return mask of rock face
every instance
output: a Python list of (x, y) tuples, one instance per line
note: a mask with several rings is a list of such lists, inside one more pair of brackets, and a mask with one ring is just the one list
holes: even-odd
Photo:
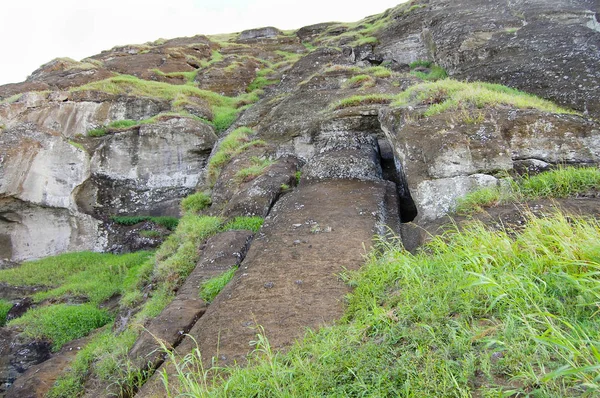
[(457, 198), (478, 187), (495, 185), (500, 182), (495, 176), (511, 172), (520, 164), (532, 162), (544, 164), (598, 164), (600, 160), (600, 124), (578, 116), (549, 114), (534, 110), (497, 109), (488, 111), (480, 123), (474, 124), (457, 119), (453, 113), (444, 113), (419, 121), (407, 121), (407, 114), (416, 110), (399, 109), (394, 111), (382, 110), (381, 115), (382, 126), (394, 148), (404, 173), (408, 176), (408, 187), (419, 208), (420, 219), (431, 220), (441, 217), (451, 209)]
[(0, 175), (0, 203), (2, 204), (0, 214), (0, 236), (2, 259), (16, 261), (51, 255), (66, 251), (85, 250), (100, 250), (102, 246), (102, 238), (99, 228), (99, 221), (90, 216), (79, 212), (74, 202), (74, 194), (90, 175), (90, 160), (87, 152), (70, 144), (59, 135), (39, 132), (33, 124), (24, 124), (4, 132), (0, 137), (1, 152)]
[(458, 2), (450, 0), (424, 0), (410, 2), (417, 8), (409, 12), (399, 10), (393, 14), (394, 21), (381, 36), (381, 45), (375, 50), (385, 59), (401, 63), (407, 63), (420, 59), (431, 59), (445, 68), (451, 76), (461, 79), (479, 80), (499, 83), (541, 96), (596, 116), (600, 115), (600, 71), (597, 66), (600, 62), (600, 28), (597, 2), (586, 0), (565, 1), (559, 0), (529, 0), (507, 1), (471, 0), (464, 2)]
[(258, 39), (275, 37), (282, 34), (280, 30), (274, 27), (265, 27), (263, 28), (246, 30), (240, 33), (239, 40), (245, 40)]
[(55, 131), (47, 130), (33, 123), (21, 123), (4, 131), (0, 138), (1, 151), (0, 176), (0, 247), (3, 260), (20, 261), (71, 251), (107, 249), (108, 233), (102, 221), (115, 214), (178, 215), (178, 199), (194, 190), (216, 138), (212, 128), (204, 123), (184, 118), (171, 118), (105, 137), (88, 141), (89, 153), (81, 144), (77, 144)]
[(189, 119), (172, 118), (135, 129), (113, 134), (104, 138), (94, 152), (91, 161), (91, 173), (92, 187), (81, 191), (86, 201), (92, 200), (93, 206), (89, 209), (98, 214), (125, 214), (178, 215), (178, 199), (192, 192), (200, 179), (200, 173), (217, 138), (212, 128), (205, 123)]

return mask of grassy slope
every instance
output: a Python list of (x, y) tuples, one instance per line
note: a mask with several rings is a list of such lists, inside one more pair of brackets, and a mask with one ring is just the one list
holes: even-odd
[[(118, 263), (128, 256), (144, 256), (147, 260), (126, 274), (120, 285), (120, 307), (125, 310), (132, 308), (135, 313), (123, 332), (115, 334), (109, 329), (96, 335), (84, 349), (78, 354), (69, 371), (60, 378), (50, 392), (50, 397), (72, 397), (82, 395), (86, 379), (92, 374), (99, 379), (117, 384), (124, 392), (133, 391), (135, 384), (148, 375), (137, 374), (125, 356), (134, 343), (143, 325), (150, 319), (155, 317), (173, 300), (173, 292), (185, 279), (196, 264), (200, 255), (197, 249), (204, 240), (217, 232), (239, 229), (249, 230), (256, 232), (261, 227), (263, 219), (259, 217), (238, 217), (225, 224), (219, 217), (198, 216), (190, 212), (181, 218), (175, 230), (152, 257), (146, 252), (120, 256), (93, 254), (100, 256), (112, 256), (106, 266), (113, 271)], [(51, 324), (24, 317), (16, 321), (30, 330), (28, 336), (47, 335), (54, 332)], [(214, 298), (231, 277), (226, 274), (205, 285), (202, 294), (209, 299)], [(67, 342), (79, 331), (77, 322), (65, 322), (65, 327), (56, 332), (56, 341)], [(98, 273), (103, 264), (91, 259), (86, 263), (85, 268)], [(43, 273), (42, 261), (29, 264), (29, 274)], [(54, 262), (61, 261), (87, 254), (73, 253), (55, 257)], [(45, 317), (47, 313), (51, 313), (54, 306), (41, 308), (37, 318)], [(93, 324), (94, 318), (85, 325), (99, 326), (110, 321), (102, 317), (103, 323)], [(87, 279), (96, 281), (97, 276), (90, 274)], [(150, 295), (144, 303), (144, 294)], [(83, 335), (95, 328), (89, 327)], [(60, 284), (63, 279), (59, 279), (55, 283)], [(61, 285), (57, 290), (65, 290)], [(146, 289), (152, 283), (152, 289)]]
[[(338, 325), (309, 333), (304, 341), (285, 354), (274, 354), (268, 344), (268, 336), (258, 335), (252, 361), (247, 368), (219, 369), (221, 373), (198, 370), (198, 358), (191, 355), (180, 363), (180, 380), (191, 396), (239, 396), (308, 397), (319, 396), (486, 397), (527, 396), (538, 397), (597, 396), (600, 385), (600, 319), (597, 314), (600, 297), (600, 222), (556, 215), (543, 219), (531, 215), (527, 227), (521, 232), (492, 230), (480, 223), (436, 237), (416, 255), (404, 251), (400, 244), (382, 243), (378, 254), (373, 252), (362, 270), (347, 277), (355, 290), (348, 299), (347, 313)], [(541, 195), (549, 185), (560, 186), (561, 172), (542, 174), (543, 184), (531, 184), (531, 196), (535, 190)]]
[(600, 174), (597, 168), (590, 167), (578, 168), (566, 167), (532, 176), (525, 176), (517, 179), (509, 178), (505, 179), (502, 185), (493, 187), (484, 188), (468, 194), (457, 203), (456, 212), (462, 215), (474, 213), (482, 211), (484, 207), (489, 207), (500, 204), (530, 200), (541, 198), (561, 198), (574, 196), (600, 190)]
[(576, 112), (558, 106), (551, 102), (527, 93), (501, 85), (481, 82), (464, 82), (446, 78), (432, 82), (423, 82), (410, 87), (396, 96), (385, 94), (356, 95), (343, 99), (332, 104), (331, 109), (341, 109), (353, 106), (377, 103), (382, 104), (391, 103), (392, 107), (414, 106), (428, 104), (427, 108), (422, 115), (426, 117), (435, 115), (446, 111), (467, 108), (481, 108), (500, 105), (507, 105), (523, 109), (530, 108), (547, 112), (567, 114), (576, 114)]

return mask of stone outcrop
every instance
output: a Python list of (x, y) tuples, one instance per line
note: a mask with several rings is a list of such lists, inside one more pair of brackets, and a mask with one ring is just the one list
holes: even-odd
[(86, 187), (80, 194), (81, 202), (91, 200), (92, 206), (88, 202), (84, 207), (97, 214), (129, 214), (178, 215), (178, 199), (192, 192), (197, 185), (209, 154), (217, 138), (212, 127), (202, 122), (184, 118), (171, 118), (130, 130), (109, 135), (102, 138), (91, 159), (91, 187)]
[(600, 115), (600, 70), (596, 67), (600, 62), (600, 29), (598, 4), (588, 0), (565, 1), (559, 0), (532, 0), (502, 1), (470, 0), (466, 2), (458, 2), (450, 0), (421, 0), (411, 2), (411, 11), (399, 9), (392, 13), (393, 22), (379, 36), (381, 43), (376, 50), (386, 60), (402, 63), (408, 63), (421, 59), (430, 59), (445, 67), (450, 76), (460, 79), (479, 80), (499, 83), (541, 96), (596, 116)]
[(262, 28), (246, 30), (240, 33), (238, 40), (247, 40), (256, 39), (269, 38), (276, 37), (283, 34), (280, 30), (274, 27), (265, 27)]
[(102, 221), (115, 214), (178, 215), (178, 199), (194, 191), (216, 137), (212, 128), (205, 123), (185, 118), (169, 118), (101, 138), (82, 141), (90, 150), (57, 132), (32, 123), (21, 123), (4, 131), (0, 137), (0, 204), (0, 245), (3, 260), (20, 261), (71, 251), (106, 249), (110, 235)]
[(486, 111), (479, 123), (464, 121), (453, 112), (444, 113), (422, 120), (411, 120), (406, 116), (417, 111), (405, 109), (382, 110), (380, 115), (382, 127), (393, 146), (399, 163), (408, 179), (408, 187), (419, 209), (419, 219), (432, 220), (441, 217), (450, 211), (458, 198), (479, 187), (497, 185), (501, 181), (496, 177), (511, 173), (520, 166), (532, 162), (543, 168), (551, 164), (562, 164), (591, 165), (600, 163), (600, 124), (579, 116), (550, 114), (534, 110), (521, 110), (507, 108)]

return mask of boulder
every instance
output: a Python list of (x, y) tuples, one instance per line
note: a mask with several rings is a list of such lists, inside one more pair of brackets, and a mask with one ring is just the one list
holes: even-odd
[(262, 27), (264, 28), (253, 29), (242, 31), (239, 36), (237, 40), (249, 40), (276, 37), (283, 34), (280, 30), (274, 27)]

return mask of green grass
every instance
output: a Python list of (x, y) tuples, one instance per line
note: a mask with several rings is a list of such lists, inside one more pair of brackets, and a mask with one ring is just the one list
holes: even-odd
[(0, 100), (0, 104), (11, 104), (18, 101), (24, 94), (25, 93), (18, 93), (4, 99)]
[(361, 75), (356, 75), (346, 80), (342, 86), (344, 88), (366, 88), (375, 86), (376, 83), (374, 78), (368, 75), (364, 74), (359, 74)]
[(357, 40), (353, 43), (354, 45), (361, 46), (367, 44), (377, 44), (380, 42), (379, 41), (376, 37), (372, 36), (366, 36), (368, 37), (363, 37)]
[(433, 63), (432, 61), (424, 60), (417, 60), (415, 61), (410, 63), (409, 66), (411, 70), (416, 68), (419, 67), (423, 67), (427, 68), (431, 67)]
[(101, 137), (111, 133), (121, 132), (133, 127), (137, 127), (148, 124), (156, 123), (167, 118), (172, 118), (172, 117), (193, 119), (194, 120), (203, 122), (214, 126), (214, 122), (191, 114), (187, 110), (181, 109), (181, 105), (188, 104), (194, 104), (193, 102), (189, 101), (185, 98), (178, 98), (171, 103), (172, 107), (177, 111), (169, 112), (163, 112), (146, 119), (137, 120), (129, 120), (129, 119), (113, 121), (106, 125), (88, 131), (87, 135), (91, 137)]
[(448, 78), (447, 73), (444, 68), (434, 64), (429, 67), (430, 71), (426, 73), (419, 71), (412, 71), (411, 74), (420, 78), (426, 81), (435, 81)]
[(500, 204), (546, 198), (562, 198), (574, 196), (600, 190), (600, 169), (593, 167), (578, 168), (572, 167), (561, 167), (555, 170), (532, 176), (527, 176), (517, 179), (506, 179), (502, 185), (497, 187), (486, 187), (470, 193), (458, 201), (455, 211), (459, 214), (469, 214), (483, 211), (484, 207), (490, 207)]
[(229, 282), (232, 279), (237, 267), (234, 267), (218, 276), (210, 279), (202, 283), (199, 294), (200, 298), (209, 303), (211, 303), (218, 294)]
[(211, 205), (212, 202), (210, 194), (207, 192), (196, 192), (196, 193), (189, 195), (182, 200), (180, 206), (184, 213), (198, 213)]
[(447, 111), (470, 107), (482, 108), (488, 106), (507, 105), (519, 108), (530, 108), (553, 113), (569, 113), (573, 114), (576, 112), (562, 108), (551, 102), (523, 92), (502, 85), (479, 82), (468, 83), (449, 79), (445, 79), (434, 82), (423, 83), (412, 86), (397, 96), (391, 105), (395, 107), (424, 104), (429, 105), (423, 116), (432, 116)]
[(68, 143), (74, 147), (80, 150), (85, 152), (86, 151), (84, 146), (81, 144), (71, 140), (69, 140)]
[(130, 226), (135, 225), (142, 222), (149, 221), (166, 228), (170, 230), (174, 230), (178, 225), (179, 219), (175, 217), (163, 216), (111, 216), (111, 220), (117, 224)]
[(42, 286), (50, 289), (36, 293), (31, 297), (38, 302), (48, 299), (55, 299), (74, 296), (83, 297), (96, 305), (116, 294), (121, 294), (123, 281), (131, 270), (139, 267), (150, 257), (150, 253), (144, 251), (122, 255), (106, 254), (89, 252), (67, 253), (38, 260), (25, 262), (21, 266), (0, 271), (0, 281), (15, 286)]
[(316, 49), (316, 48), (312, 43), (308, 42), (302, 42), (302, 44), (307, 50), (312, 51)]
[(153, 239), (160, 238), (162, 235), (160, 231), (152, 230), (143, 230), (139, 232), (139, 235), (143, 237)]
[(139, 125), (141, 123), (138, 121), (126, 119), (122, 120), (114, 121), (108, 124), (108, 128), (109, 127), (117, 129), (124, 129), (135, 126)]
[(255, 133), (249, 127), (240, 127), (229, 133), (220, 143), (218, 151), (210, 158), (207, 169), (208, 173), (208, 180), (211, 187), (215, 184), (222, 169), (233, 157), (253, 146), (258, 146), (266, 144), (260, 140), (251, 139), (251, 136)]
[(303, 57), (303, 54), (301, 54), (293, 52), (288, 52), (279, 50), (275, 50), (275, 53), (284, 58), (286, 60), (284, 61), (295, 62), (299, 60), (299, 59)]
[(221, 227), (222, 221), (219, 217), (197, 216), (189, 214), (181, 218), (177, 228), (167, 239), (156, 252), (156, 256), (157, 262), (153, 271), (154, 277), (160, 281), (167, 281), (175, 286), (184, 280), (194, 268), (199, 258), (199, 253), (198, 248), (203, 241), (210, 236), (218, 232)]
[(224, 57), (223, 56), (219, 51), (213, 49), (210, 60), (203, 60), (201, 63), (202, 68), (207, 68), (214, 64), (215, 63), (222, 61)]
[(77, 355), (67, 371), (58, 378), (46, 397), (63, 398), (69, 398), (83, 395), (85, 382), (91, 374), (104, 381), (117, 384), (126, 396), (131, 396), (135, 385), (145, 376), (132, 369), (127, 358), (127, 353), (135, 342), (143, 326), (148, 320), (157, 316), (173, 300), (173, 294), (170, 288), (163, 286), (151, 291), (151, 296), (142, 306), (141, 311), (137, 312), (128, 326), (122, 333), (117, 334), (113, 333), (112, 328), (107, 328), (96, 335), (91, 340)]
[(123, 120), (114, 121), (104, 126), (98, 128), (92, 129), (87, 132), (87, 136), (92, 137), (101, 137), (106, 135), (110, 132), (114, 132), (114, 130), (123, 130), (132, 127), (153, 122), (155, 119), (149, 119), (137, 121), (125, 119)]
[(234, 230), (247, 230), (251, 231), (255, 233), (259, 231), (262, 225), (264, 220), (262, 217), (256, 216), (246, 217), (248, 216), (240, 216), (235, 218), (223, 226), (222, 229), (223, 231)]
[(235, 176), (238, 181), (243, 182), (248, 182), (256, 178), (264, 173), (267, 168), (275, 163), (275, 161), (267, 158), (260, 158), (255, 156), (251, 158), (251, 166), (241, 169), (237, 172)]
[(196, 97), (207, 101), (211, 107), (214, 116), (212, 122), (216, 130), (220, 132), (226, 130), (236, 118), (240, 110), (240, 104), (245, 104), (252, 103), (258, 97), (251, 93), (243, 94), (237, 97), (227, 97), (208, 90), (202, 90), (190, 83), (182, 85), (174, 85), (167, 83), (140, 79), (134, 76), (126, 75), (121, 75), (114, 77), (99, 81), (89, 83), (85, 85), (71, 89), (71, 91), (100, 91), (116, 95), (124, 94), (134, 96), (148, 97), (160, 99), (173, 102), (183, 100), (188, 97)]
[[(176, 229), (159, 248), (155, 256), (150, 258), (139, 267), (128, 272), (123, 282), (123, 295), (120, 302), (121, 309), (138, 309), (123, 332), (115, 335), (110, 329), (97, 335), (76, 357), (69, 370), (58, 379), (48, 396), (66, 398), (83, 395), (85, 382), (91, 374), (102, 380), (117, 384), (127, 395), (147, 376), (132, 368), (127, 358), (127, 352), (133, 345), (143, 326), (151, 319), (156, 317), (174, 298), (173, 292), (183, 281), (195, 266), (199, 258), (198, 248), (205, 239), (221, 230), (223, 221), (216, 217), (198, 217), (192, 214), (182, 217)], [(141, 304), (145, 294), (149, 294), (149, 298)]]
[(6, 318), (8, 313), (13, 306), (13, 303), (9, 301), (2, 299), (0, 299), (0, 327), (4, 326), (6, 322)]
[[(122, 310), (135, 309), (134, 315), (123, 332), (115, 335), (110, 329), (100, 333), (84, 348), (77, 355), (69, 370), (59, 378), (48, 395), (50, 397), (71, 397), (83, 394), (85, 382), (91, 374), (102, 380), (117, 384), (127, 395), (147, 376), (132, 368), (127, 358), (127, 353), (134, 343), (142, 328), (151, 319), (159, 315), (174, 297), (173, 292), (183, 281), (195, 266), (199, 258), (198, 248), (204, 240), (226, 228), (219, 217), (199, 217), (189, 213), (181, 218), (176, 230), (172, 233), (156, 252), (155, 256), (151, 256), (138, 267), (128, 270), (122, 282), (122, 297), (120, 303)], [(256, 228), (257, 221), (252, 218), (241, 218), (240, 225)], [(149, 295), (146, 301), (144, 295)]]
[(158, 69), (152, 69), (152, 71), (158, 75), (167, 77), (172, 78), (179, 78), (184, 80), (189, 83), (193, 83), (198, 73), (198, 70), (196, 70), (185, 72), (173, 72), (165, 73), (161, 71)]
[(371, 94), (367, 95), (362, 96), (358, 95), (351, 96), (338, 101), (331, 106), (331, 109), (335, 110), (350, 107), (364, 105), (381, 104), (385, 105), (391, 103), (394, 97), (388, 94)]
[(88, 131), (87, 132), (87, 136), (92, 137), (102, 137), (106, 135), (107, 133), (107, 129), (103, 127), (99, 127), (101, 128), (95, 128)]
[[(351, 74), (355, 77), (358, 75), (365, 75), (373, 77), (382, 78), (387, 78), (393, 76), (393, 72), (385, 66), (374, 66), (362, 68), (361, 67), (353, 66), (342, 65), (336, 64), (337, 65), (330, 66), (324, 69), (323, 73), (327, 74), (343, 72), (347, 74)], [(364, 76), (358, 79), (365, 79)]]
[(121, 361), (127, 351), (133, 344), (138, 334), (132, 330), (127, 330), (116, 337), (110, 328), (107, 328), (93, 337), (90, 342), (83, 347), (69, 367), (69, 371), (59, 377), (47, 395), (48, 398), (70, 398), (80, 396), (84, 393), (84, 383), (92, 370), (102, 379), (115, 381), (117, 378), (117, 374), (108, 374), (107, 370), (116, 362)]
[(370, 75), (374, 77), (383, 78), (387, 78), (392, 76), (392, 71), (389, 69), (383, 66), (374, 66), (372, 67), (366, 68), (366, 72)]
[(261, 76), (257, 76), (250, 84), (247, 89), (248, 93), (249, 92), (259, 89), (262, 89), (267, 86), (278, 84), (280, 81), (280, 79), (268, 79), (267, 77)]
[(52, 342), (52, 351), (58, 351), (63, 345), (72, 340), (86, 336), (89, 332), (106, 324), (111, 321), (111, 317), (106, 311), (102, 310), (91, 304), (74, 305), (64, 304), (58, 304), (31, 309), (22, 316), (9, 322), (7, 326), (19, 326), (23, 328), (24, 335), (33, 339), (46, 339)]
[(497, 397), (520, 396), (545, 397), (598, 396), (600, 360), (600, 319), (597, 315), (600, 293), (600, 224), (596, 221), (565, 217), (559, 214), (545, 219), (532, 217), (522, 232), (490, 230), (477, 222), (460, 231), (454, 230), (435, 238), (414, 256), (394, 243), (381, 244), (378, 256), (374, 251), (361, 271), (348, 275), (348, 281), (355, 289), (348, 299), (347, 315), (336, 325), (308, 333), (303, 343), (295, 345), (285, 354), (273, 352), (263, 331), (259, 327), (253, 355), (245, 368), (220, 368), (220, 375), (212, 371), (189, 373), (185, 367), (194, 368), (194, 358), (179, 367), (182, 390), (171, 392), (206, 397), (240, 397), (253, 396), (286, 397), (341, 396), (402, 397)]

